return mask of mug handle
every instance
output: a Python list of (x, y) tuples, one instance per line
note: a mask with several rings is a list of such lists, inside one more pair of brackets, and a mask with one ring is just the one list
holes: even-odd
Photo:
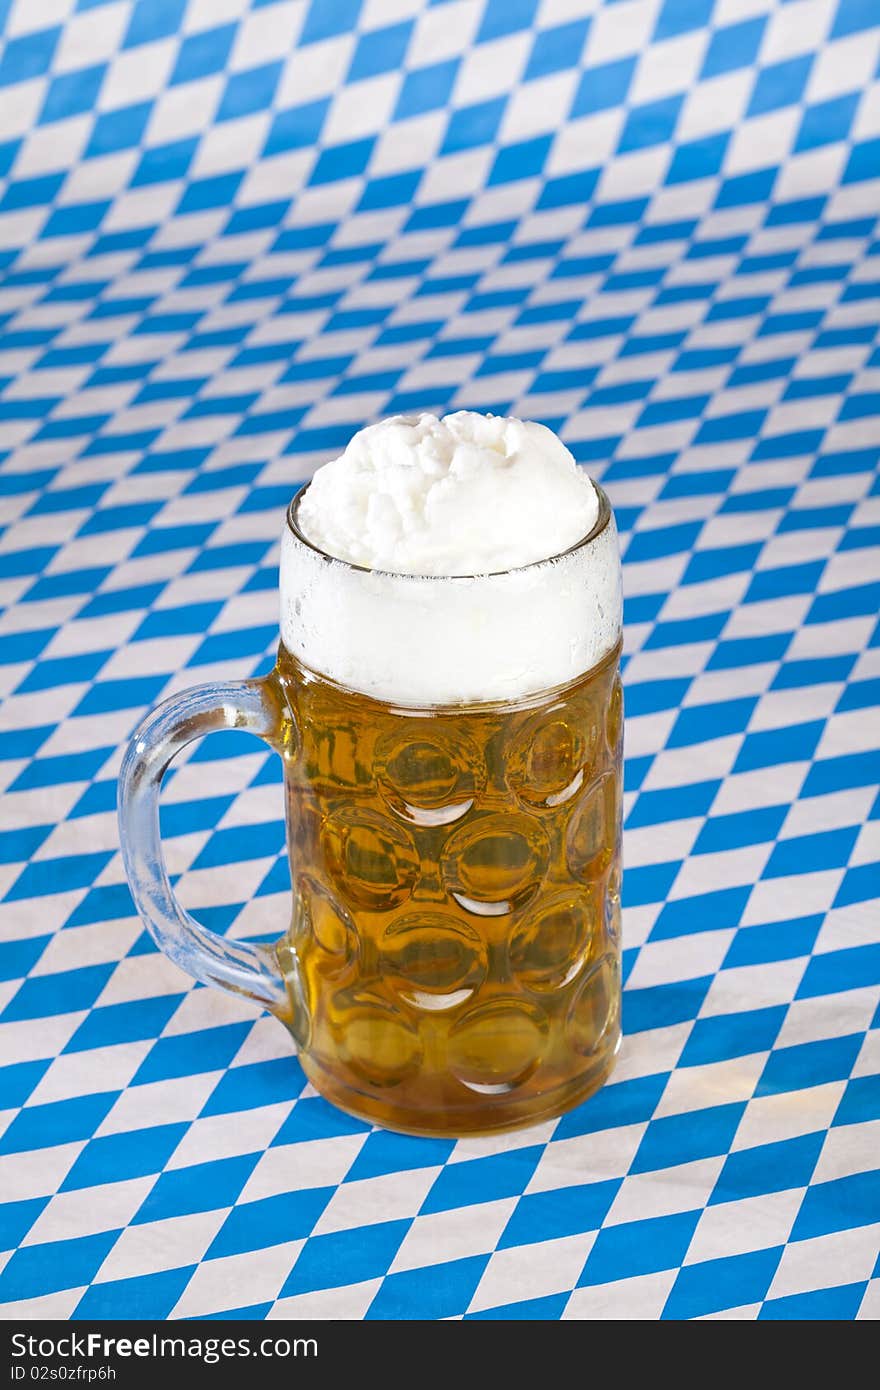
[(210, 732), (239, 728), (257, 735), (279, 752), (279, 713), (266, 679), (239, 682), (203, 684), (174, 695), (155, 708), (134, 731), (124, 756), (118, 780), (118, 820), (123, 861), (136, 908), (160, 949), (186, 972), (203, 983), (243, 994), (290, 1023), (291, 1005), (275, 947), (228, 940), (198, 923), (179, 903), (170, 884), (161, 841), (159, 817), (159, 793), (164, 774), (176, 755), (188, 744)]

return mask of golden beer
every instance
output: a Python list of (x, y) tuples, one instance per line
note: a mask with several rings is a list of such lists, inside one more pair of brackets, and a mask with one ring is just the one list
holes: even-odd
[(494, 1131), (556, 1115), (599, 1087), (612, 1065), (619, 1041), (621, 687), (618, 646), (598, 666), (570, 685), (514, 702), (408, 710), (350, 691), (306, 670), (281, 647), (275, 673), (283, 731), (288, 838), (294, 906), (290, 933), (280, 952), (293, 1002), (293, 1026), (305, 1072), (319, 1091), (342, 1108), (399, 1130), (432, 1134)]

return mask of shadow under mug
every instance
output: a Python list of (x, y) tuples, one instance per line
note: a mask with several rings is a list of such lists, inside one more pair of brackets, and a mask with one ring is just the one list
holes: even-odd
[[(291, 1030), (309, 1081), (330, 1101), (362, 1118), (405, 1132), (449, 1136), (502, 1130), (556, 1116), (598, 1089), (612, 1068), (620, 1040), (620, 933), (622, 708), (619, 637), (595, 665), (571, 681), (517, 699), (404, 705), (355, 691), (310, 668), (281, 643), (274, 671), (262, 679), (199, 686), (171, 697), (150, 714), (133, 734), (119, 776), (119, 837), (135, 904), (160, 949), (197, 980), (245, 995), (276, 1015)], [(165, 866), (159, 830), (159, 794), (163, 775), (175, 756), (196, 738), (225, 729), (244, 729), (264, 739), (282, 757), (293, 903), (290, 922), (273, 946), (229, 940), (200, 925), (176, 900)], [(602, 490), (594, 531), (567, 554), (576, 557), (615, 528)], [(296, 545), (309, 545), (296, 525), (296, 500), (287, 518)]]

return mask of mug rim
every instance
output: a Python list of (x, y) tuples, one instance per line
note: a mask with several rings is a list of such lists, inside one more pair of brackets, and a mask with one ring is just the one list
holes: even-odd
[(377, 575), (399, 581), (430, 581), (443, 583), (451, 581), (470, 581), (538, 570), (551, 565), (588, 547), (604, 533), (613, 518), (613, 512), (607, 495), (598, 482), (590, 478), (598, 499), (598, 510), (595, 523), (588, 533), (563, 550), (538, 560), (500, 570), (452, 574), (424, 574), (381, 569), (355, 563), (329, 553), (305, 535), (298, 522), (299, 509), (311, 483), (311, 478), (298, 490), (286, 509), (286, 525), (297, 541), (325, 561), (359, 573)]

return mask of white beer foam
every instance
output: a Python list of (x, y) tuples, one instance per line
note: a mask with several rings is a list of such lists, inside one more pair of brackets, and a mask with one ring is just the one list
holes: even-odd
[[(622, 617), (619, 552), (613, 515), (603, 525), (598, 492), (552, 433), (541, 426), (462, 413), (439, 421), (429, 416), (406, 422), (399, 417), (360, 433), (351, 474), (357, 479), (337, 512), (347, 453), (319, 471), (294, 505), (295, 525), (285, 525), (281, 558), (281, 638), (288, 651), (306, 667), (346, 687), (394, 704), (413, 707), (519, 699), (572, 681), (596, 665), (619, 641)], [(458, 447), (436, 451), (434, 445), (451, 420), (472, 437), (465, 481), (450, 487), (441, 507), (429, 517), (430, 468), (439, 467), (433, 479), (448, 479)], [(511, 470), (500, 465), (501, 449), (473, 443), (484, 423), (495, 441), (520, 441), (525, 464), (509, 495)], [(467, 550), (447, 529), (468, 495), (477, 502), (481, 523), (466, 530), (473, 543)], [(415, 475), (374, 494), (365, 480), (407, 468)], [(391, 465), (365, 466), (364, 440)], [(406, 462), (405, 431), (416, 433), (415, 461)], [(557, 501), (549, 508), (541, 491), (545, 486)], [(382, 554), (383, 565), (363, 561)], [(358, 534), (357, 517), (368, 518)], [(361, 547), (358, 559), (348, 545)]]
[(542, 424), (462, 411), (440, 418), (428, 413), (415, 417), (397, 416), (362, 430), (353, 437), (343, 454), (317, 471), (299, 510), (299, 525), (306, 538), (326, 554), (370, 569), (401, 573), (444, 576), (486, 574), (521, 567), (563, 552), (593, 529), (599, 510), (594, 486), (556, 435)]

